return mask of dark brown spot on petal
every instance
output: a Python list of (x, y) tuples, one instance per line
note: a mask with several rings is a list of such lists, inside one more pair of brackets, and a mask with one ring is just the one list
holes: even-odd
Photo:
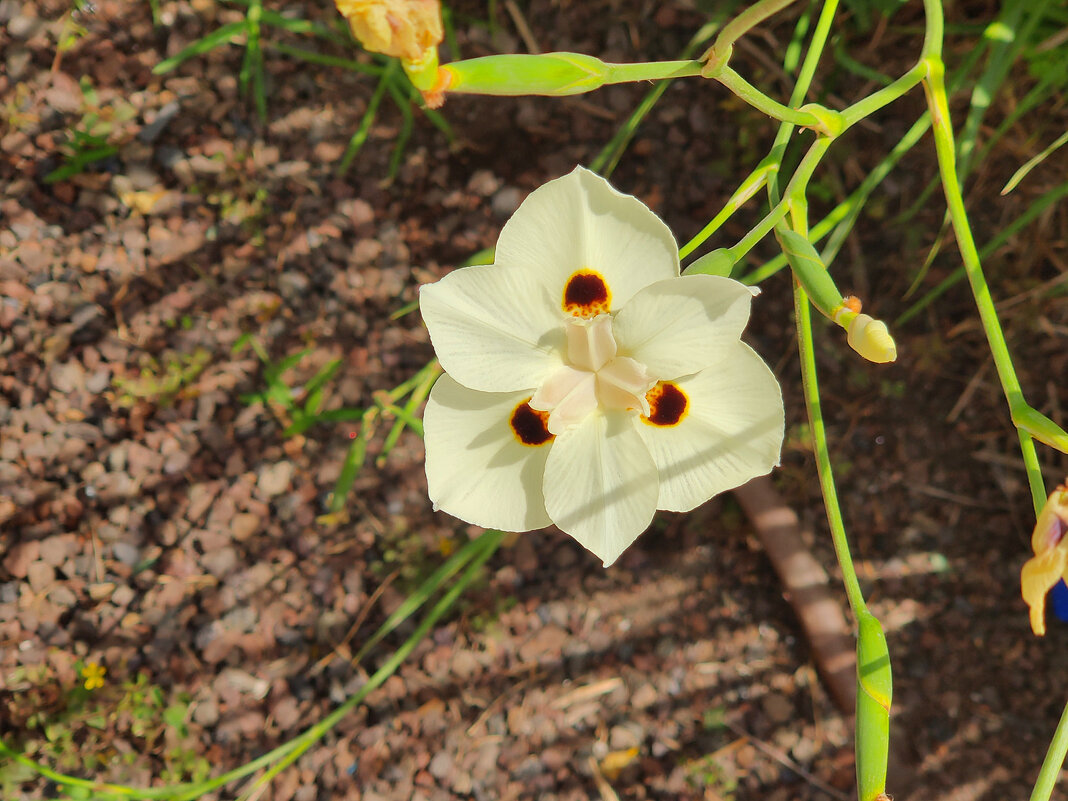
[(653, 387), (646, 395), (646, 399), (650, 407), (650, 415), (641, 417), (643, 421), (649, 424), (664, 427), (675, 426), (684, 418), (688, 410), (689, 402), (687, 397), (677, 385), (669, 382), (662, 382)]
[(594, 271), (586, 269), (582, 269), (572, 274), (565, 286), (563, 297), (563, 309), (572, 315), (586, 317), (609, 312), (611, 297), (607, 283), (601, 275)]
[(532, 446), (539, 446), (555, 438), (547, 429), (548, 413), (532, 409), (529, 405), (527, 400), (517, 406), (510, 417), (510, 425), (515, 436), (523, 445)]

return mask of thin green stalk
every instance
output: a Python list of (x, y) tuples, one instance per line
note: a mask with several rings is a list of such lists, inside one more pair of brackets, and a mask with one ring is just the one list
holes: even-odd
[(791, 4), (795, 0), (760, 0), (760, 2), (754, 3), (724, 26), (714, 43), (710, 51), (725, 60), (736, 41), (742, 36), (768, 18)]
[(926, 66), (921, 60), (906, 73), (886, 87), (875, 92), (842, 111), (841, 115), (844, 129), (849, 127), (903, 96), (916, 86), (921, 83), (926, 73)]
[(381, 76), (358, 128), (351, 138), (338, 170), (342, 175), (346, 172), (369, 134), (379, 106), (391, 81), (395, 76), (399, 68), (399, 62), (392, 60)]
[[(964, 265), (996, 368), (1014, 423), (1020, 427), (1020, 414), (1030, 408), (1025, 400), (983, 271), (968, 219), (956, 169), (956, 151), (944, 80), (944, 69), (940, 54), (936, 52), (928, 57), (929, 72), (924, 85), (931, 114), (938, 163), (950, 218)], [(1027, 470), (1029, 483), (1042, 482), (1041, 474), (1029, 465)], [(940, 0), (925, 0), (926, 5), (937, 6), (941, 12)]]
[[(827, 266), (832, 263), (841, 245), (852, 229), (869, 197), (904, 156), (923, 138), (930, 126), (930, 112), (924, 112), (886, 157), (868, 174), (858, 188), (812, 228), (810, 238), (813, 243), (820, 241), (830, 233), (831, 239), (821, 253), (822, 260)], [(752, 285), (760, 283), (786, 266), (788, 260), (781, 254), (738, 279), (744, 283)], [(951, 86), (959, 84), (981, 56), (983, 48), (976, 48), (961, 67), (956, 70), (950, 82)], [(963, 268), (959, 276), (964, 277)], [(897, 323), (903, 322), (899, 317)]]
[(790, 213), (799, 214), (805, 207), (805, 189), (815, 169), (824, 156), (832, 141), (830, 137), (820, 137), (811, 146), (792, 177), (782, 200), (755, 226), (735, 245), (727, 249), (735, 263), (742, 259), (746, 254)]
[(606, 71), (604, 84), (610, 84), (697, 76), (701, 74), (702, 62), (694, 60), (673, 61), (632, 63), (605, 63)]
[[(999, 229), (998, 233), (979, 250), (980, 259), (985, 259), (1038, 217), (1048, 208), (1068, 195), (1068, 182), (1064, 182), (1050, 190), (1031, 204), (1024, 213)], [(961, 265), (918, 300), (895, 320), (895, 325), (900, 325), (910, 320), (959, 281), (966, 276), (966, 269)]]
[(688, 242), (680, 248), (680, 258), (685, 258), (699, 247), (757, 192), (767, 183), (770, 173), (778, 171), (779, 164), (769, 159), (765, 159), (744, 179), (718, 214), (696, 235)]
[(838, 499), (828, 447), (817, 378), (811, 319), (811, 305), (807, 295), (799, 285), (795, 285), (795, 306), (804, 395), (811, 429), (818, 474), (833, 544), (842, 572), (843, 582), (848, 599), (855, 616), (868, 612), (852, 560)]
[(1033, 437), (1025, 430), (1018, 428), (1017, 432), (1019, 437), (1021, 450), (1032, 496), (1036, 517), (1038, 517), (1047, 499), (1047, 493), (1042, 477), (1041, 467), (1039, 463)]
[[(659, 100), (670, 85), (668, 81), (661, 81), (656, 83), (610, 140), (602, 149), (590, 164), (590, 169), (606, 178), (610, 176), (641, 122)], [(710, 22), (701, 27), (681, 53), (681, 58), (690, 59), (697, 48), (713, 34), (718, 26), (718, 22)]]
[[(800, 69), (797, 82), (794, 87), (788, 105), (796, 108), (801, 105), (809, 89), (823, 52), (833, 23), (833, 19), (838, 6), (838, 0), (828, 0), (822, 8), (808, 49)], [(790, 122), (782, 122), (779, 127), (769, 157), (780, 164), (794, 127)], [(780, 200), (777, 174), (771, 174), (768, 181), (768, 191), (771, 204), (775, 204)]]
[(1066, 705), (1042, 765), (1032, 793), (1029, 801), (1049, 801), (1068, 753), (1068, 705)]
[(730, 67), (725, 66), (714, 75), (714, 79), (722, 84), (742, 100), (773, 119), (792, 123), (794, 125), (822, 130), (822, 123), (818, 117), (806, 111), (791, 108), (779, 103), (750, 84)]

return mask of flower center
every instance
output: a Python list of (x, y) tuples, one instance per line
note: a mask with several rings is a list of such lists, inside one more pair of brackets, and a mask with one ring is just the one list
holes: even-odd
[(589, 318), (573, 318), (568, 321), (565, 328), (567, 347), (566, 364), (549, 377), (530, 400), (529, 405), (534, 410), (548, 412), (547, 430), (554, 435), (582, 422), (590, 413), (599, 408), (603, 409), (635, 411), (648, 417), (651, 410), (645, 394), (656, 384), (644, 365), (631, 358), (618, 355), (612, 327), (613, 316), (603, 313)]

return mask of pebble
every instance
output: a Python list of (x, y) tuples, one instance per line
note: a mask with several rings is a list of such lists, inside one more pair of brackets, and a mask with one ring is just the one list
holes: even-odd
[(769, 693), (762, 699), (762, 708), (769, 719), (775, 723), (784, 723), (795, 716), (795, 710), (792, 701), (785, 696), (778, 693)]
[(274, 497), (284, 492), (289, 488), (294, 470), (293, 464), (288, 461), (281, 461), (261, 469), (257, 485), (259, 491), (268, 497)]
[(431, 760), (428, 767), (429, 773), (440, 782), (446, 782), (455, 770), (455, 763), (452, 755), (445, 751), (439, 751)]
[(115, 559), (126, 565), (133, 566), (137, 564), (140, 560), (140, 549), (136, 546), (130, 543), (123, 541), (118, 541), (112, 545), (112, 553)]
[(55, 580), (55, 575), (54, 568), (42, 561), (35, 561), (28, 566), (26, 577), (31, 589), (36, 593), (40, 593), (47, 589)]

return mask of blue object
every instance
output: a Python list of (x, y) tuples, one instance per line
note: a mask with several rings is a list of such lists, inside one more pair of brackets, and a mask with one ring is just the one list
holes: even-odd
[(1068, 586), (1062, 578), (1053, 588), (1050, 593), (1050, 598), (1053, 612), (1056, 617), (1063, 622), (1068, 622)]

